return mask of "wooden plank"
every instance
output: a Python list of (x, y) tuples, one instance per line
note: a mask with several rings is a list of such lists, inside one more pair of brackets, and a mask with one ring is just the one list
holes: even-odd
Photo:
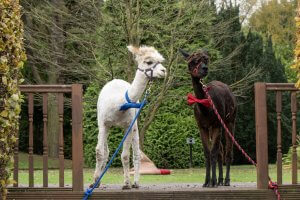
[(257, 188), (260, 189), (267, 189), (268, 187), (268, 145), (267, 116), (266, 93), (266, 84), (264, 83), (255, 83), (255, 111), (256, 133), (256, 147), (257, 169)]
[(281, 91), (277, 91), (276, 94), (276, 104), (277, 122), (277, 182), (280, 186), (282, 183), (282, 142), (281, 125), (281, 121), (282, 103), (282, 93)]
[(297, 116), (297, 101), (296, 92), (292, 92), (291, 95), (291, 103), (292, 121), (292, 184), (297, 184), (297, 140), (296, 142), (297, 134), (297, 130), (296, 126), (297, 120), (296, 114)]
[(71, 85), (20, 85), (19, 87), (21, 91), (21, 92), (30, 93), (57, 93), (61, 92), (66, 93), (71, 93), (72, 89)]
[(12, 187), (8, 187), (8, 192), (12, 193), (14, 192), (18, 193), (23, 192), (37, 192), (35, 193), (40, 192), (57, 192), (72, 191), (72, 188), (70, 187), (63, 187), (65, 188), (57, 187), (34, 187), (36, 188), (28, 187), (20, 187), (16, 188)]
[(57, 187), (34, 187), (36, 188), (28, 187), (20, 187), (16, 188), (12, 187), (8, 187), (8, 191), (11, 193), (14, 192), (18, 193), (23, 192), (36, 192), (34, 193), (43, 192), (59, 192), (68, 191), (72, 191), (72, 188), (70, 187), (63, 187), (65, 188)]
[[(226, 199), (230, 200), (234, 199), (243, 200), (247, 200), (251, 199), (260, 200), (275, 199), (274, 191), (268, 190), (262, 190), (238, 191), (234, 190), (228, 191), (224, 190), (200, 191), (157, 191), (151, 191), (147, 192), (143, 191), (133, 190), (134, 191), (121, 192), (123, 191), (107, 192), (95, 192), (88, 198), (92, 200), (95, 199), (118, 199), (133, 200), (131, 199), (139, 200), (137, 199), (146, 200), (152, 200), (156, 199), (160, 200), (171, 199), (177, 200), (192, 199), (213, 199), (217, 200)], [(73, 200), (78, 199), (82, 199), (84, 196), (83, 192), (72, 192), (67, 191), (63, 192), (17, 192), (11, 193), (8, 195), (8, 199), (62, 199), (66, 200), (71, 199)]]
[(48, 143), (47, 136), (48, 118), (48, 95), (49, 94), (45, 93), (43, 95), (43, 187), (48, 187)]
[(82, 122), (83, 118), (82, 95), (82, 85), (78, 84), (73, 84), (72, 87), (72, 163), (73, 167), (72, 176), (72, 186), (74, 191), (83, 191), (83, 151), (82, 136), (83, 130), (82, 126), (83, 126)]
[(63, 123), (64, 105), (64, 98), (63, 93), (59, 93), (58, 96), (58, 106), (59, 124), (59, 161), (59, 185), (60, 187), (64, 187), (64, 146), (63, 129)]
[[(95, 190), (92, 195), (89, 199), (138, 199), (144, 200), (149, 199), (182, 199), (180, 200), (189, 199), (225, 199), (252, 200), (250, 199), (260, 200), (277, 199), (273, 191), (269, 189), (256, 189), (242, 188), (244, 187), (234, 189), (226, 187), (212, 188), (204, 189), (201, 187), (192, 189), (180, 190), (171, 191), (167, 189), (156, 190), (152, 190), (146, 191), (142, 189), (136, 190), (124, 190), (126, 191), (118, 190), (111, 191), (101, 190)], [(81, 191), (74, 192), (69, 190), (72, 188), (9, 188), (8, 199), (13, 199), (17, 200), (20, 199), (24, 200), (29, 199), (60, 199), (69, 200), (82, 199), (85, 194)], [(296, 200), (300, 199), (300, 185), (279, 185), (279, 191), (281, 195), (281, 199), (290, 200)], [(168, 188), (167, 183), (164, 187)]]
[(295, 88), (295, 87), (294, 83), (264, 83), (266, 84), (266, 88), (267, 90), (282, 91), (296, 91), (300, 89)]
[(28, 106), (29, 124), (29, 145), (28, 149), (29, 153), (28, 157), (29, 167), (29, 187), (34, 187), (34, 174), (33, 157), (33, 109), (34, 105), (33, 100), (33, 93), (29, 93), (28, 96)]

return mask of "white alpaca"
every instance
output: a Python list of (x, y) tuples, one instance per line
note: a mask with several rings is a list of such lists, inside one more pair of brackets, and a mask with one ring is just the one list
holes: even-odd
[[(132, 108), (125, 111), (120, 111), (120, 106), (127, 102), (125, 96), (126, 91), (128, 91), (128, 96), (131, 102), (137, 102), (142, 95), (145, 89), (147, 84), (152, 77), (156, 77), (163, 78), (166, 74), (166, 70), (161, 63), (165, 60), (162, 55), (154, 48), (145, 46), (139, 47), (127, 46), (128, 50), (134, 55), (138, 65), (138, 69), (136, 72), (135, 78), (131, 84), (123, 80), (115, 79), (107, 83), (102, 89), (99, 96), (97, 104), (98, 124), (99, 130), (98, 139), (98, 143), (96, 147), (96, 167), (94, 175), (95, 181), (96, 181), (104, 169), (108, 160), (109, 152), (107, 141), (109, 128), (113, 126), (118, 126), (127, 130), (138, 109)], [(135, 171), (134, 178), (134, 184), (131, 186), (138, 189), (139, 185), (140, 152), (139, 145), (139, 135), (137, 122), (136, 121), (130, 133), (128, 136), (123, 145), (123, 149), (121, 157), (124, 173), (124, 184), (123, 189), (130, 189), (131, 187), (129, 173), (130, 165), (129, 167), (130, 147), (132, 144), (134, 171)]]

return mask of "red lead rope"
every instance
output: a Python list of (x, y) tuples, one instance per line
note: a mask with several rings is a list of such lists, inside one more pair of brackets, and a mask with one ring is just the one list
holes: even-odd
[[(188, 94), (188, 104), (191, 105), (196, 102), (206, 106), (207, 107), (211, 106), (214, 112), (218, 118), (220, 122), (224, 128), (227, 134), (228, 134), (235, 145), (242, 153), (248, 160), (250, 162), (257, 167), (257, 166), (256, 162), (252, 159), (251, 158), (237, 142), (234, 137), (232, 133), (229, 130), (221, 117), (218, 112), (208, 92), (208, 88), (202, 83), (203, 87), (203, 89), (207, 97), (207, 99), (198, 99), (192, 95), (190, 94)], [(273, 189), (277, 197), (277, 200), (280, 200), (280, 194), (278, 190), (278, 186), (276, 182), (272, 182), (271, 178), (269, 176), (269, 189)], [(208, 106), (207, 104), (208, 101)]]

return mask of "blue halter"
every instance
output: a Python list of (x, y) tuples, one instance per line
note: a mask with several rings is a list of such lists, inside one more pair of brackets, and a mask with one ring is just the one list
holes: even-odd
[(144, 104), (140, 103), (132, 102), (131, 101), (128, 95), (128, 91), (127, 90), (125, 94), (125, 98), (127, 102), (128, 103), (124, 103), (120, 108), (120, 111), (125, 111), (130, 108), (139, 108), (143, 105), (145, 105), (146, 101)]

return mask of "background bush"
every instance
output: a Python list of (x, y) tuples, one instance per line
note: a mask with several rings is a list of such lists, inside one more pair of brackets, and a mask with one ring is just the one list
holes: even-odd
[[(151, 160), (160, 168), (189, 168), (189, 147), (186, 141), (186, 137), (194, 137), (196, 142), (193, 146), (193, 162), (195, 167), (203, 166), (204, 157), (199, 135), (199, 131), (194, 120), (193, 109), (187, 105), (185, 96), (192, 89), (189, 87), (174, 87), (174, 89), (169, 92), (167, 98), (162, 104), (154, 120), (146, 133), (144, 145), (144, 151)], [(95, 149), (97, 142), (98, 129), (97, 124), (97, 115), (96, 106), (98, 95), (100, 90), (99, 85), (94, 84), (88, 88), (84, 96), (84, 154), (85, 162), (88, 166), (93, 167), (95, 166)], [(109, 142), (110, 156), (111, 157), (123, 137), (125, 130), (118, 128), (111, 128), (108, 139)], [(142, 112), (139, 122), (141, 125), (148, 108), (147, 105)], [(113, 166), (121, 166), (120, 156), (119, 155), (113, 163)], [(150, 94), (149, 101), (155, 101), (155, 95)]]

